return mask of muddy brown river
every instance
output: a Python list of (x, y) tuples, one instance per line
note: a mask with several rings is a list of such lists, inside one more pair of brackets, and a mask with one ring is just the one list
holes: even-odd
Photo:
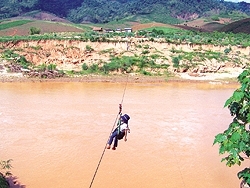
[[(125, 90), (125, 83), (0, 83), (0, 140), (1, 160), (13, 159), (11, 171), (19, 183), (19, 187), (34, 188), (89, 188), (92, 180), (93, 188), (180, 188), (238, 188), (240, 182), (236, 174), (243, 167), (226, 167), (225, 163), (220, 162), (222, 157), (218, 153), (218, 146), (213, 144), (214, 136), (226, 129), (232, 119), (227, 108), (223, 108), (225, 102), (239, 85), (224, 85), (212, 83), (175, 83), (129, 83)], [(118, 105), (123, 102), (123, 113), (129, 114), (131, 118), (129, 124), (131, 131), (126, 142), (120, 141), (116, 151), (104, 149), (118, 113)]]

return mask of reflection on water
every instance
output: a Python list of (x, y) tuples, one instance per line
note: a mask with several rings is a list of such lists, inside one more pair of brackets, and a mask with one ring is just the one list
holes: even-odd
[[(127, 87), (123, 102), (123, 111), (131, 116), (130, 124), (131, 132), (128, 136), (128, 142), (120, 141), (117, 151), (106, 150), (92, 187), (103, 188), (124, 187), (128, 188), (137, 187), (150, 188), (154, 187), (161, 188), (177, 188), (182, 187), (189, 188), (200, 187), (232, 188), (239, 187), (239, 181), (236, 175), (240, 167), (229, 168), (220, 162), (221, 158), (218, 154), (218, 146), (212, 146), (215, 135), (225, 130), (231, 121), (229, 111), (223, 108), (225, 100), (230, 97), (237, 85), (218, 85), (206, 83), (186, 83), (134, 84), (130, 83)], [(76, 188), (89, 187), (91, 181), (118, 113), (118, 104), (121, 102), (125, 85), (117, 83), (0, 83), (0, 92), (1, 98), (0, 102), (1, 144), (1, 160), (13, 159), (13, 174), (18, 177), (19, 182), (29, 188)]]

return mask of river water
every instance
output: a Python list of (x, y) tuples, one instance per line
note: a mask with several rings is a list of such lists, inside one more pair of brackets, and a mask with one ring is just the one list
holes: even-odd
[[(182, 187), (189, 188), (235, 188), (240, 186), (236, 173), (244, 167), (226, 167), (225, 163), (220, 163), (221, 157), (218, 153), (218, 146), (213, 144), (214, 136), (226, 129), (232, 119), (227, 108), (223, 108), (225, 102), (231, 95), (238, 85), (224, 85), (209, 83), (128, 83), (126, 88), (125, 83), (76, 83), (0, 83), (0, 129), (1, 151), (0, 160), (13, 159), (12, 163), (13, 167), (11, 171), (19, 183), (19, 187), (34, 188), (83, 188), (92, 186), (94, 188), (135, 188), (139, 187), (148, 188), (178, 188)], [(105, 146), (112, 128), (116, 123), (119, 103), (123, 104), (123, 112), (132, 116), (129, 124), (131, 131), (126, 142), (120, 141), (117, 150), (105, 150)]]

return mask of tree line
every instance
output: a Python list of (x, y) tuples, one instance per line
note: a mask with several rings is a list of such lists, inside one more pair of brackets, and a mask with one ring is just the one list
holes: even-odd
[(116, 20), (128, 18), (136, 20), (136, 19), (143, 18), (147, 20), (165, 23), (175, 24), (192, 18), (192, 15), (196, 14), (200, 16), (205, 16), (212, 14), (210, 10), (217, 10), (221, 14), (227, 14), (233, 11), (240, 11), (247, 15), (250, 15), (250, 4), (243, 2), (238, 3), (226, 2), (222, 0), (196, 0), (192, 1), (186, 0), (173, 1), (157, 0), (118, 0), (114, 1), (98, 0), (46, 0), (2, 0), (0, 3), (0, 19), (2, 19), (19, 16), (30, 11), (39, 10), (48, 12), (67, 19), (75, 23), (89, 22), (96, 23), (105, 23)]

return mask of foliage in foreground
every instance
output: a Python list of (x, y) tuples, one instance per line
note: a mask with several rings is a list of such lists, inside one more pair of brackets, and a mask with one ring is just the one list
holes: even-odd
[[(235, 90), (233, 94), (226, 102), (224, 106), (228, 108), (233, 119), (232, 123), (229, 125), (228, 129), (221, 133), (215, 136), (214, 144), (219, 144), (219, 154), (226, 155), (221, 160), (226, 162), (226, 165), (230, 167), (236, 164), (240, 166), (244, 160), (250, 160), (250, 125), (249, 127), (250, 119), (250, 69), (245, 70), (239, 75), (238, 80), (242, 86)], [(241, 171), (237, 174), (239, 179), (242, 179), (243, 184), (247, 183), (250, 187), (250, 168), (246, 167), (245, 169)]]
[(0, 188), (9, 188), (9, 184), (7, 180), (5, 179), (9, 176), (12, 175), (9, 171), (12, 167), (10, 163), (11, 163), (12, 160), (10, 159), (11, 160), (4, 161), (0, 161)]

